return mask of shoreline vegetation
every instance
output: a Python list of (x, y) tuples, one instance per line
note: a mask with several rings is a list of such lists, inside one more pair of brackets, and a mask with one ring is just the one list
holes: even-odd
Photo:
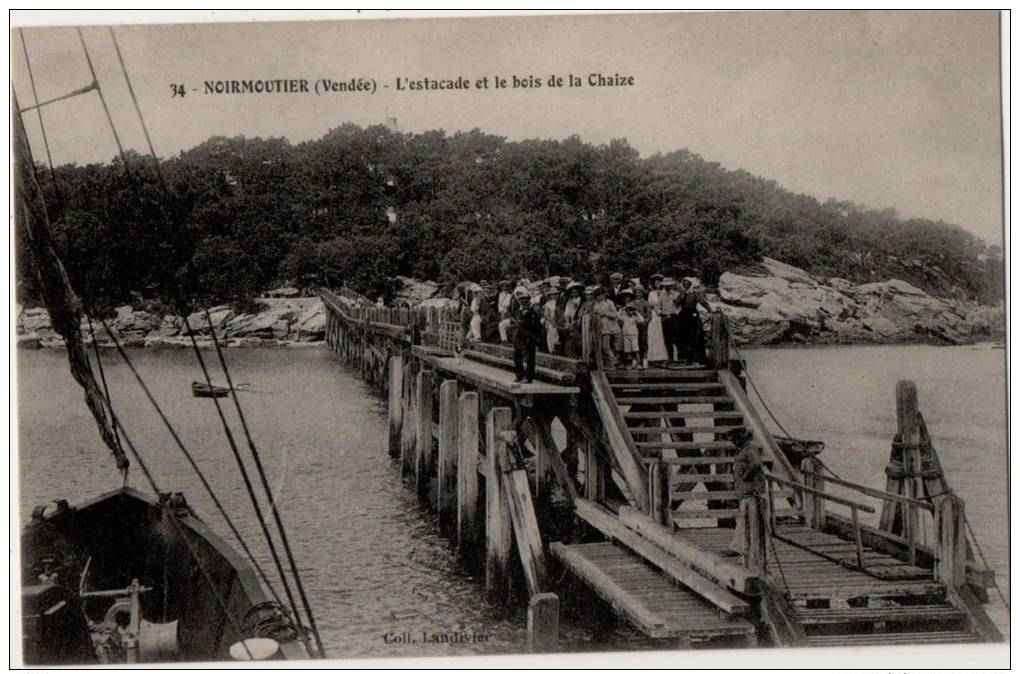
[[(622, 138), (598, 146), (578, 139), (513, 141), (483, 131), (402, 133), (388, 126), (360, 127), (347, 122), (315, 140), (294, 144), (283, 138), (215, 137), (158, 163), (131, 151), (109, 163), (38, 168), (37, 177), (55, 211), (54, 228), (69, 279), (95, 317), (103, 317), (128, 346), (186, 346), (191, 342), (172, 306), (211, 307), (217, 335), (229, 346), (306, 345), (324, 339), (324, 310), (309, 289), (342, 286), (390, 305), (442, 296), (458, 282), (560, 276), (601, 280), (614, 271), (646, 279), (653, 273), (699, 279), (710, 302), (726, 311), (737, 344), (969, 342), (999, 338), (1004, 331), (1002, 250), (953, 225), (832, 199), (823, 202), (742, 170), (729, 170), (686, 149), (643, 157)], [(39, 306), (36, 272), (20, 217), (15, 228), (19, 347), (59, 345), (44, 311)], [(204, 347), (210, 341), (203, 314), (188, 320)], [(261, 290), (291, 284), (287, 297), (261, 297)], [(427, 290), (426, 296), (409, 297), (409, 285)]]
[[(900, 279), (856, 285), (837, 277), (817, 278), (801, 269), (766, 257), (761, 264), (742, 273), (724, 272), (714, 288), (706, 288), (706, 299), (726, 314), (735, 343), (739, 346), (781, 346), (922, 343), (949, 345), (996, 341), (1004, 338), (1004, 313), (1002, 304), (989, 306), (966, 300), (937, 298)], [(297, 288), (284, 286), (243, 304), (247, 311), (230, 305), (222, 305), (189, 315), (187, 321), (200, 348), (213, 348), (211, 329), (227, 348), (317, 346), (325, 342), (326, 309), (318, 297), (303, 297)], [(92, 325), (99, 346), (114, 346), (107, 327), (124, 347), (187, 348), (192, 345), (182, 317), (160, 313), (158, 302), (137, 301), (117, 308), (115, 317)], [(17, 342), (20, 348), (63, 347), (63, 341), (51, 328), (48, 314), (41, 308), (18, 309)], [(449, 290), (437, 283), (399, 277), (393, 280), (397, 291), (390, 303), (395, 306), (454, 305)], [(92, 343), (91, 331), (86, 319), (81, 327), (87, 342)]]

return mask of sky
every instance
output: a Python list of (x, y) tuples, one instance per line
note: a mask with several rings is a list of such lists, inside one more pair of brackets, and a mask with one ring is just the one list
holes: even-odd
[[(1002, 168), (998, 15), (994, 12), (855, 12), (717, 13), (365, 20), (349, 21), (116, 26), (116, 35), (157, 154), (169, 157), (214, 135), (283, 136), (294, 142), (317, 138), (346, 122), (369, 126), (395, 116), (401, 131), (480, 129), (513, 139), (579, 137), (598, 144), (623, 137), (644, 156), (686, 148), (728, 168), (746, 170), (822, 200), (832, 197), (960, 225), (992, 244), (1002, 243)], [(117, 152), (99, 98), (93, 93), (42, 108), (54, 163), (109, 161)], [(26, 27), (24, 32), (39, 100), (46, 101), (92, 81), (75, 29)], [(106, 26), (86, 26), (81, 30), (123, 145), (144, 152), (145, 142)], [(205, 81), (257, 79), (349, 80), (353, 77), (376, 80), (376, 93), (204, 95)], [(20, 36), (11, 40), (12, 80), (21, 107), (31, 105), (33, 97)], [(469, 91), (397, 91), (396, 79), (469, 79)], [(540, 77), (542, 88), (493, 89), (493, 77)], [(592, 74), (633, 76), (633, 86), (589, 87)], [(25, 115), (36, 158), (44, 157), (36, 116)], [(580, 76), (585, 86), (549, 88), (548, 77)], [(185, 84), (187, 95), (171, 98), (171, 84)], [(478, 79), (488, 76), (489, 89), (474, 88)]]

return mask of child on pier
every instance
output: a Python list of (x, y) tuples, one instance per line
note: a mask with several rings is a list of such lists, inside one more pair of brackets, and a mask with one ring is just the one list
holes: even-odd
[(640, 365), (640, 327), (646, 320), (639, 310), (633, 290), (625, 289), (618, 295), (625, 303), (618, 313), (622, 337), (622, 356), (625, 367), (632, 370)]

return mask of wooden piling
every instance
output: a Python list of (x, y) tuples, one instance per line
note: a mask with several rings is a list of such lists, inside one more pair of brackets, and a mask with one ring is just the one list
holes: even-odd
[(440, 385), (438, 451), (438, 518), (440, 527), (449, 533), (454, 531), (458, 517), (456, 496), (458, 476), (457, 470), (459, 425), (458, 420), (458, 402), (459, 386), (457, 380), (446, 380)]
[(952, 493), (939, 496), (934, 499), (936, 547), (936, 564), (935, 573), (936, 579), (952, 588), (960, 588), (966, 581), (966, 537), (964, 503), (959, 497)]
[(427, 499), (429, 484), (432, 453), (433, 399), (432, 391), (433, 375), (431, 371), (422, 370), (418, 374), (416, 384), (417, 435), (416, 439), (415, 483), (418, 496), (423, 500)]
[(389, 453), (391, 457), (399, 457), (401, 450), (401, 437), (403, 418), (403, 356), (395, 355), (389, 359), (388, 398), (389, 442)]
[(542, 592), (546, 585), (546, 568), (540, 532), (535, 514), (527, 472), (523, 467), (514, 468), (511, 463), (506, 442), (497, 446), (497, 461), (515, 538), (528, 589), (529, 596), (534, 596)]
[(657, 522), (672, 529), (672, 503), (670, 465), (660, 458), (651, 468), (650, 484), (651, 496), (652, 518)]
[[(826, 507), (824, 498), (806, 491), (801, 494), (802, 502), (802, 511), (807, 525), (818, 530), (824, 530), (826, 523)], [(819, 461), (811, 456), (801, 461), (801, 468), (804, 474), (805, 486), (820, 491), (825, 491), (826, 481), (812, 475), (821, 472), (821, 466)]]
[(486, 418), (486, 580), (486, 592), (490, 601), (502, 603), (508, 598), (508, 567), (512, 542), (512, 532), (510, 519), (507, 512), (506, 497), (503, 490), (498, 459), (501, 449), (505, 450), (506, 441), (503, 433), (512, 429), (512, 414), (509, 408), (497, 407), (490, 410)]
[(558, 648), (559, 606), (559, 600), (557, 595), (553, 593), (541, 593), (534, 596), (529, 600), (527, 621), (529, 645), (532, 652), (539, 653), (555, 652)]
[(416, 391), (413, 360), (411, 360), (404, 369), (402, 426), (401, 453), (402, 475), (410, 475), (414, 474), (414, 464), (416, 449), (417, 420), (414, 403), (414, 398)]
[(467, 556), (478, 540), (478, 474), (479, 438), (479, 407), (478, 394), (473, 391), (460, 394), (458, 416), (459, 429), (457, 441), (457, 539), (458, 549), (462, 556)]

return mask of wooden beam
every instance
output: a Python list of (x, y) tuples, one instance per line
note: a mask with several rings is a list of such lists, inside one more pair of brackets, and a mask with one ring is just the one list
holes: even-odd
[(460, 395), (458, 418), (459, 423), (457, 473), (457, 540), (458, 548), (462, 556), (467, 556), (478, 540), (478, 473), (479, 441), (479, 410), (478, 393), (466, 392)]
[(394, 354), (389, 360), (388, 399), (389, 441), (389, 456), (399, 458), (401, 450), (401, 437), (403, 418), (402, 396), (403, 390), (403, 356)]
[(762, 588), (760, 579), (751, 571), (713, 552), (703, 549), (651, 519), (633, 508), (624, 506), (620, 510), (618, 516), (621, 523), (662, 548), (680, 561), (712, 579), (723, 586), (745, 595), (758, 595)]
[(416, 449), (417, 417), (415, 400), (416, 390), (413, 359), (408, 362), (404, 375), (403, 415), (401, 453), (402, 457), (402, 475), (415, 475)]
[(605, 509), (585, 499), (579, 499), (576, 504), (575, 511), (578, 516), (605, 535), (630, 549), (643, 559), (653, 564), (682, 585), (729, 614), (746, 614), (751, 610), (748, 603), (699, 573), (692, 567), (649, 540), (623, 524), (620, 519)]
[(559, 622), (559, 600), (557, 595), (553, 593), (541, 593), (534, 596), (529, 600), (527, 621), (529, 645), (532, 652), (539, 653), (555, 652), (558, 648)]
[(438, 517), (440, 528), (451, 534), (455, 530), (458, 515), (456, 506), (458, 443), (459, 426), (458, 417), (458, 382), (454, 380), (445, 380), (440, 387), (439, 415), (438, 460)]
[(594, 563), (568, 546), (555, 541), (549, 548), (576, 573), (581, 576), (594, 590), (617, 610), (634, 623), (642, 626), (643, 630), (650, 634), (665, 633), (668, 627), (660, 616), (648, 610), (644, 604), (629, 593)]
[(985, 642), (996, 643), (1004, 641), (1004, 637), (995, 624), (989, 617), (979, 601), (967, 586), (947, 589), (947, 599), (957, 608), (963, 610), (967, 617), (969, 625)]
[(548, 465), (557, 479), (571, 506), (578, 495), (576, 486), (565, 462), (552, 437), (549, 423), (543, 419), (541, 423), (534, 424), (538, 439), (537, 449), (543, 464)]
[(626, 483), (636, 506), (644, 512), (648, 512), (650, 508), (646, 475), (640, 464), (641, 455), (635, 447), (605, 374), (601, 371), (593, 371), (591, 377), (593, 399), (599, 412), (603, 426), (609, 439), (609, 448), (612, 453), (620, 474)]
[(418, 373), (416, 385), (417, 413), (417, 426), (415, 476), (416, 491), (420, 499), (424, 500), (428, 499), (429, 482), (431, 474), (433, 430), (433, 394), (432, 390), (433, 378), (433, 373), (424, 369)]
[(547, 583), (546, 568), (540, 532), (534, 510), (527, 472), (523, 468), (513, 469), (510, 464), (506, 442), (497, 447), (497, 462), (500, 470), (503, 489), (507, 497), (507, 503), (519, 554), (528, 588), (529, 596), (534, 596), (543, 592)]
[(750, 401), (736, 376), (731, 371), (724, 369), (718, 371), (719, 380), (725, 385), (728, 394), (734, 400), (735, 408), (745, 419), (746, 425), (762, 448), (763, 458), (773, 460), (775, 469), (786, 479), (798, 483), (802, 482), (786, 456), (776, 442), (768, 428)]
[(502, 602), (508, 599), (508, 570), (510, 551), (512, 544), (512, 524), (508, 516), (497, 457), (506, 444), (503, 432), (512, 430), (512, 414), (510, 409), (505, 407), (498, 407), (490, 409), (486, 418), (486, 572), (485, 584), (489, 601)]

